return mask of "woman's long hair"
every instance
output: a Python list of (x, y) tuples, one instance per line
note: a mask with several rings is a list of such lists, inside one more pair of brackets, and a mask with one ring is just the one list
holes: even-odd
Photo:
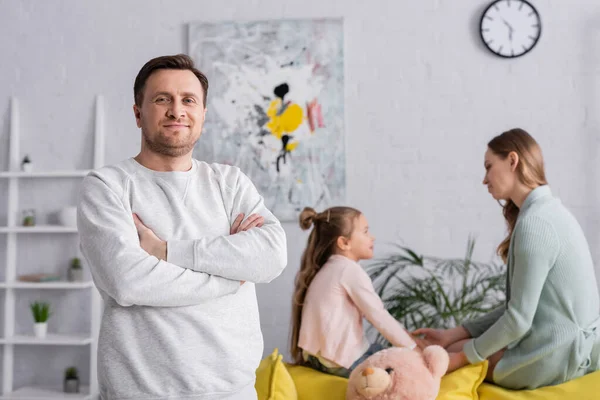
[(309, 236), (307, 246), (302, 256), (300, 269), (295, 277), (295, 288), (292, 303), (292, 312), (290, 350), (294, 363), (303, 364), (302, 350), (298, 345), (303, 307), (307, 291), (317, 273), (335, 251), (337, 239), (342, 236), (350, 239), (353, 230), (354, 222), (361, 214), (358, 210), (348, 207), (332, 207), (320, 213), (309, 207), (305, 207), (299, 218), (300, 227), (304, 230), (310, 229), (314, 223), (314, 227)]
[[(523, 129), (516, 128), (505, 132), (495, 137), (488, 143), (488, 147), (491, 151), (502, 159), (506, 159), (511, 152), (515, 152), (519, 156), (519, 161), (516, 170), (519, 181), (523, 184), (532, 189), (538, 186), (547, 184), (544, 169), (544, 164), (541, 149), (536, 140)], [(513, 201), (509, 199), (503, 206), (503, 214), (506, 221), (508, 232), (506, 237), (497, 248), (497, 252), (504, 262), (507, 262), (511, 236), (515, 226), (519, 213), (519, 209)]]

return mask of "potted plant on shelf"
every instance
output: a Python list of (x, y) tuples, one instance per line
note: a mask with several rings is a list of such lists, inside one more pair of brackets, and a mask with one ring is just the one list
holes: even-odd
[(78, 371), (76, 367), (70, 367), (65, 370), (65, 375), (63, 385), (63, 389), (65, 393), (79, 393), (79, 382)]
[(22, 161), (21, 165), (22, 171), (27, 172), (31, 172), (33, 169), (33, 164), (28, 155), (25, 155), (25, 156)]
[(35, 210), (31, 209), (28, 209), (23, 211), (23, 226), (35, 226)]
[(30, 305), (34, 320), (34, 330), (36, 338), (45, 338), (47, 331), (47, 321), (51, 315), (50, 308), (50, 304), (46, 302), (38, 302), (36, 301)]
[(83, 281), (83, 269), (81, 265), (81, 261), (80, 258), (76, 257), (72, 258), (69, 270), (68, 271), (68, 281), (73, 282), (79, 282)]

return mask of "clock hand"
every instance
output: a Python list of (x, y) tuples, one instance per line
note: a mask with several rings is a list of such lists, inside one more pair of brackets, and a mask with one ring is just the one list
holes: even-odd
[(514, 29), (507, 21), (503, 19), (504, 24), (509, 28), (509, 34), (508, 32), (509, 40), (512, 41), (513, 33)]
[(505, 20), (503, 19), (504, 24), (508, 27), (511, 32), (514, 30), (512, 26)]

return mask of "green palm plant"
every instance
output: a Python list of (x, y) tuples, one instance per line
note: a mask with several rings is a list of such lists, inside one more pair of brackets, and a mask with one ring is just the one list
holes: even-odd
[(32, 312), (35, 323), (43, 323), (47, 322), (49, 318), (52, 314), (50, 310), (50, 304), (46, 302), (37, 302), (37, 301), (29, 305)]
[[(506, 278), (504, 264), (474, 262), (472, 258), (475, 243), (475, 239), (469, 238), (466, 253), (464, 259), (445, 259), (420, 255), (406, 247), (395, 245), (397, 250), (383, 258), (375, 260), (366, 268), (378, 293), (384, 302), (386, 309), (410, 331), (421, 327), (442, 328), (450, 328), (458, 325), (462, 322), (482, 315), (504, 303)], [(384, 341), (380, 336), (377, 340)]]

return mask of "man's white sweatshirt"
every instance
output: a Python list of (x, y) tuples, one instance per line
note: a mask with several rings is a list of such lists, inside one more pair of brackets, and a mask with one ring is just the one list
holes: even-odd
[[(255, 371), (264, 350), (254, 284), (269, 282), (281, 273), (287, 262), (285, 233), (279, 222), (265, 206), (263, 200), (250, 180), (236, 167), (192, 161), (192, 169), (184, 172), (158, 172), (146, 168), (132, 158), (118, 164), (91, 172), (83, 181), (78, 219), (82, 253), (90, 268), (94, 281), (105, 301), (98, 347), (98, 374), (101, 396), (103, 400), (224, 399), (246, 400), (257, 398), (254, 389)], [(159, 260), (142, 249), (133, 220), (133, 212), (160, 238), (167, 241), (167, 261)], [(262, 215), (266, 221), (263, 226), (233, 235), (229, 234), (232, 221), (241, 213)]]

